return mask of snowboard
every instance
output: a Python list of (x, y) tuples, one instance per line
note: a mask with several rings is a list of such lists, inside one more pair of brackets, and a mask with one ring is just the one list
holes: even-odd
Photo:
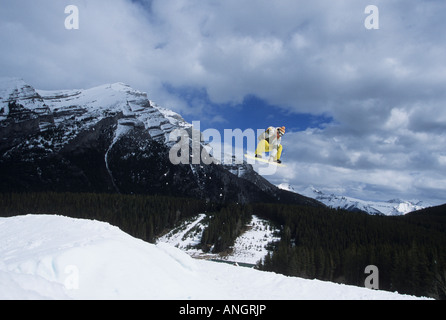
[(261, 158), (257, 158), (254, 156), (247, 154), (245, 154), (245, 157), (248, 159), (252, 159), (256, 161), (265, 163), (278, 166), (279, 167), (286, 167), (286, 165), (280, 163), (274, 162), (270, 162), (269, 160)]

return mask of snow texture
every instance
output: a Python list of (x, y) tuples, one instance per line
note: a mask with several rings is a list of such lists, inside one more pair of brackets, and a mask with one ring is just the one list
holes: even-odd
[(194, 259), (180, 250), (165, 243), (153, 245), (134, 238), (115, 227), (103, 222), (75, 219), (59, 216), (37, 215), (0, 218), (0, 299), (167, 299), (171, 300), (196, 299), (211, 300), (230, 299), (248, 300), (289, 299), (416, 299), (411, 296), (319, 281), (296, 278), (213, 262)]
[(268, 254), (268, 245), (272, 242), (280, 240), (278, 236), (279, 231), (270, 226), (268, 222), (254, 215), (251, 222), (245, 227), (246, 229), (236, 240), (231, 252), (223, 255), (207, 253), (203, 252), (199, 247), (203, 230), (208, 226), (204, 221), (206, 215), (201, 214), (196, 217), (184, 221), (178, 226), (162, 237), (158, 239), (158, 242), (164, 242), (182, 250), (191, 256), (197, 258), (215, 259), (237, 263), (242, 263), (255, 265)]

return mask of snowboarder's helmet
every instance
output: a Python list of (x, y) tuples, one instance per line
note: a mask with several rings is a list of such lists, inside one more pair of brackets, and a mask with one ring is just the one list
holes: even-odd
[(279, 135), (282, 136), (285, 134), (285, 129), (287, 128), (284, 127), (280, 127), (282, 128), (277, 128)]

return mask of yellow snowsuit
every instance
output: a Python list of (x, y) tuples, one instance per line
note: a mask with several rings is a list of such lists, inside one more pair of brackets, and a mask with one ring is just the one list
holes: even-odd
[(264, 133), (260, 135), (258, 139), (260, 141), (255, 152), (256, 155), (261, 155), (265, 152), (270, 152), (270, 159), (275, 161), (280, 160), (282, 154), (283, 148), (281, 144), (281, 137), (277, 133), (277, 129), (273, 127), (269, 127)]

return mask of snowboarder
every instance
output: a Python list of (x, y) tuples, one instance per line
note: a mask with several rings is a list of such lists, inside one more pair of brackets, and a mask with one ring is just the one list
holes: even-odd
[(262, 155), (265, 151), (270, 153), (269, 161), (273, 162), (282, 163), (280, 159), (282, 154), (283, 148), (281, 144), (281, 139), (285, 132), (286, 127), (281, 127), (275, 128), (270, 126), (266, 131), (259, 136), (258, 140), (260, 141), (257, 148), (255, 152), (255, 158), (262, 158)]

